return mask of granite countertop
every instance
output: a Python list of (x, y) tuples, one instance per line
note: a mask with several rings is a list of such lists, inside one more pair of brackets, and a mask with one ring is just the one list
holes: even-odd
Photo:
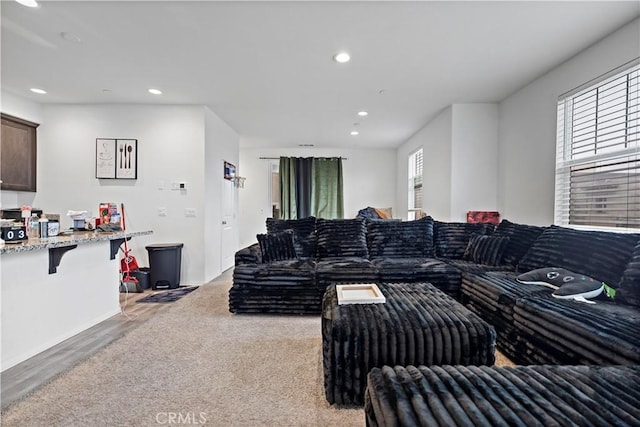
[(133, 237), (152, 234), (152, 231), (126, 232), (127, 233), (122, 232), (75, 232), (71, 234), (62, 233), (55, 237), (30, 239), (19, 243), (0, 243), (0, 254), (5, 254), (30, 251), (53, 248), (62, 247), (101, 241), (106, 241), (125, 238), (125, 233), (127, 237)]

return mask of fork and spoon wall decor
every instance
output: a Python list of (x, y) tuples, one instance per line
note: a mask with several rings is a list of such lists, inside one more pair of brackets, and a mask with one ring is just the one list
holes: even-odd
[(137, 139), (114, 139), (96, 138), (96, 178), (105, 179), (137, 179)]

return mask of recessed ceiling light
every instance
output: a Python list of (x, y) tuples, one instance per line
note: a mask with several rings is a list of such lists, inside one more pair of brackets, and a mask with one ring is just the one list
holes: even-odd
[(156, 95), (161, 95), (162, 93), (163, 92), (158, 89), (150, 88), (152, 89), (148, 89), (149, 93)]
[(37, 1), (33, 0), (16, 0), (18, 3), (24, 6), (31, 7), (31, 8), (38, 7), (38, 5)]
[(364, 117), (368, 115), (368, 112), (366, 111), (361, 111), (356, 114), (359, 116)]
[(40, 94), (46, 94), (47, 92), (45, 90), (37, 88), (31, 88), (30, 90), (35, 93)]
[(64, 40), (71, 42), (77, 43), (81, 43), (82, 41), (79, 36), (73, 33), (69, 32), (61, 32), (60, 35)]
[(348, 53), (344, 52), (340, 52), (336, 54), (335, 54), (333, 58), (336, 62), (341, 63), (345, 63), (349, 61), (350, 60), (350, 56)]
[(350, 134), (351, 136), (355, 136), (359, 135), (359, 132), (357, 131), (351, 131)]

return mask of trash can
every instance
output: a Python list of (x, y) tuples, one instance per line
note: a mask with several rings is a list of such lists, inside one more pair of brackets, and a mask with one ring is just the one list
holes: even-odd
[(150, 283), (153, 290), (160, 288), (165, 288), (174, 289), (178, 287), (180, 282), (181, 258), (181, 254), (183, 243), (167, 243), (163, 244), (157, 244), (149, 245), (145, 247), (148, 253), (150, 270)]
[(150, 288), (150, 268), (146, 267), (140, 267), (140, 268), (131, 272), (131, 275), (136, 278), (141, 289), (145, 290)]

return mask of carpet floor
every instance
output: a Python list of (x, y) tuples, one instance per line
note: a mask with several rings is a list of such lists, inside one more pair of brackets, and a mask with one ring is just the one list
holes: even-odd
[(221, 426), (364, 426), (364, 411), (360, 409), (331, 407), (324, 398), (322, 370), (320, 316), (287, 316), (233, 315), (228, 312), (228, 292), (231, 282), (228, 274), (173, 303), (109, 346), (11, 406), (2, 414), (1, 425), (6, 426), (150, 426), (179, 424)]

